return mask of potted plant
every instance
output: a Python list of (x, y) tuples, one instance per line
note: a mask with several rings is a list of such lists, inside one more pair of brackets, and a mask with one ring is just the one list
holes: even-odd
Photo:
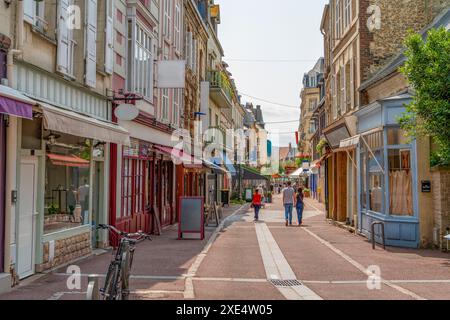
[(306, 198), (310, 198), (311, 194), (311, 190), (309, 189), (304, 189), (304, 197)]
[(52, 204), (48, 207), (47, 212), (48, 210), (48, 215), (56, 215), (58, 213), (59, 209), (58, 205), (54, 204)]

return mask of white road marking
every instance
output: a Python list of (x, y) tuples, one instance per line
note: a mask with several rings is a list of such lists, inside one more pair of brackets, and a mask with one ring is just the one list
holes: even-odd
[[(266, 224), (262, 223), (257, 223), (255, 226), (259, 245), (264, 266), (266, 271), (267, 277), (270, 280), (297, 280), (296, 276), (286, 259)], [(322, 300), (322, 298), (302, 284), (301, 286), (289, 287), (276, 287), (288, 300)]]
[[(356, 268), (369, 277), (373, 275), (368, 272), (366, 268), (362, 265), (332, 245), (332, 244), (318, 236), (307, 228), (303, 228), (303, 230), (323, 244), (342, 258), (351, 264)], [(392, 282), (384, 279), (380, 279), (382, 283), (396, 290), (417, 300), (427, 300), (422, 297), (411, 291), (396, 285)]]

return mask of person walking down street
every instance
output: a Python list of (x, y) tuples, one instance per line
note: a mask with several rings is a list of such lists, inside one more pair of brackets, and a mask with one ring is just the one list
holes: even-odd
[(259, 214), (262, 204), (262, 196), (259, 191), (260, 190), (256, 189), (254, 195), (253, 194), (252, 205), (253, 207), (255, 212), (255, 216), (254, 220), (255, 222), (259, 221)]
[(295, 201), (295, 191), (292, 187), (290, 181), (289, 183), (288, 181), (286, 189), (285, 187), (282, 192), (283, 196), (283, 203), (285, 210), (286, 227), (288, 226), (292, 226), (292, 219), (293, 209)]
[(301, 188), (299, 188), (297, 193), (295, 197), (295, 205), (297, 213), (298, 219), (298, 225), (299, 227), (303, 224), (303, 220), (304, 202), (304, 196), (303, 189)]

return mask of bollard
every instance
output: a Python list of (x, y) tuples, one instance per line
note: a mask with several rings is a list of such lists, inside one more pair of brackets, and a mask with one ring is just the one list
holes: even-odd
[(381, 233), (382, 239), (383, 249), (386, 250), (385, 233), (385, 224), (382, 222), (373, 222), (371, 226), (372, 236), (372, 246), (374, 251), (376, 248), (375, 231), (375, 227), (376, 225), (380, 225), (381, 227)]

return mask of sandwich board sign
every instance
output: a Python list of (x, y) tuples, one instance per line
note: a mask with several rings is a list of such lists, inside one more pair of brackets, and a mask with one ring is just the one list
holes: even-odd
[[(194, 239), (203, 240), (205, 237), (204, 214), (204, 201), (203, 197), (180, 197), (179, 200), (179, 240), (184, 239)], [(193, 235), (200, 235), (196, 239)]]

